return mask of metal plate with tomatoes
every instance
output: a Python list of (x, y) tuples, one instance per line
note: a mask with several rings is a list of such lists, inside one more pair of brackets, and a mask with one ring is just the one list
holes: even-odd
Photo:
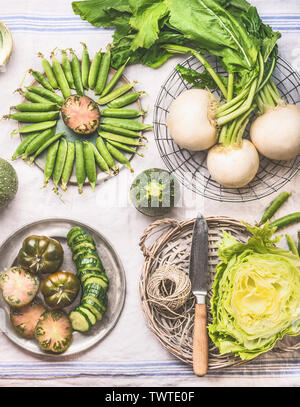
[[(100, 257), (103, 262), (110, 284), (108, 294), (108, 307), (106, 312), (102, 321), (98, 323), (86, 334), (73, 331), (73, 340), (71, 345), (66, 352), (60, 356), (74, 355), (88, 349), (97, 343), (102, 339), (110, 332), (117, 322), (122, 311), (125, 299), (126, 291), (126, 282), (124, 269), (122, 264), (118, 255), (110, 243), (98, 232), (88, 226), (76, 221), (64, 219), (49, 219), (36, 222), (23, 227), (17, 231), (6, 240), (0, 249), (0, 271), (4, 271), (18, 264), (18, 254), (25, 240), (29, 236), (46, 236), (56, 240), (62, 245), (64, 252), (64, 258), (59, 270), (76, 274), (76, 267), (72, 259), (72, 254), (67, 244), (67, 235), (71, 228), (78, 226), (82, 227), (89, 234), (93, 237)], [(2, 326), (0, 328), (7, 336), (11, 340), (22, 348), (37, 355), (46, 355), (39, 346), (37, 341), (23, 338), (16, 333), (10, 321), (10, 312), (9, 307), (1, 296), (0, 299), (0, 306), (4, 311), (5, 316)], [(60, 279), (66, 277), (58, 275), (55, 279), (50, 281), (44, 291), (51, 297)], [(74, 302), (70, 305), (62, 308), (67, 314), (79, 304), (81, 296), (81, 292), (79, 292)], [(45, 298), (40, 290), (37, 297), (48, 309), (50, 305), (45, 302)], [(48, 278), (49, 274), (45, 273), (41, 280)], [(46, 353), (51, 357), (59, 357), (58, 355)], [(72, 281), (68, 280), (68, 283), (73, 290)]]

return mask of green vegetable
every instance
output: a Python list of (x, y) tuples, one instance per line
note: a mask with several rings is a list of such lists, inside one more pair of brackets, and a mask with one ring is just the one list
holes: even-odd
[(33, 92), (27, 91), (25, 91), (25, 92), (21, 89), (16, 90), (25, 98), (29, 101), (34, 102), (32, 103), (47, 104), (52, 103), (50, 100), (37, 94)]
[(82, 194), (83, 190), (83, 188), (86, 178), (86, 173), (84, 155), (83, 147), (83, 143), (79, 140), (75, 140), (75, 152), (76, 162), (75, 160), (76, 166), (76, 175), (79, 193)]
[(12, 108), (22, 112), (43, 112), (54, 111), (58, 109), (58, 107), (56, 104), (49, 102), (47, 103), (22, 103), (13, 107)]
[(81, 227), (75, 227), (68, 232), (67, 241), (73, 255), (73, 259), (76, 264), (77, 272), (77, 277), (80, 279), (82, 288), (82, 295), (79, 306), (74, 309), (70, 314), (73, 329), (82, 332), (88, 332), (97, 322), (102, 320), (103, 316), (106, 311), (108, 302), (107, 293), (109, 282), (102, 263), (97, 251), (95, 243), (92, 237), (85, 232)]
[(131, 104), (137, 101), (145, 92), (141, 91), (143, 92), (131, 92), (120, 97), (110, 102), (108, 105), (109, 108), (121, 108)]
[(23, 241), (22, 246), (18, 254), (18, 264), (23, 268), (35, 274), (43, 274), (54, 273), (59, 269), (63, 262), (64, 252), (61, 244), (55, 239), (44, 236), (31, 235), (33, 236), (29, 236)]
[(66, 351), (70, 346), (72, 342), (73, 335), (72, 330), (72, 326), (69, 318), (64, 311), (59, 310), (55, 311), (48, 311), (43, 314), (40, 319), (35, 329), (35, 336), (42, 350), (56, 354), (60, 354)]
[(49, 180), (52, 176), (54, 169), (58, 150), (60, 142), (58, 139), (57, 141), (50, 146), (47, 152), (45, 167), (44, 172), (44, 188), (47, 185)]
[(49, 90), (39, 86), (30, 86), (26, 88), (29, 91), (35, 93), (43, 98), (48, 99), (48, 100), (61, 106), (64, 101), (64, 98), (61, 96)]
[(30, 69), (29, 71), (32, 75), (42, 86), (51, 91), (54, 91), (54, 89), (50, 83), (44, 76), (43, 74), (37, 71)]
[(211, 306), (213, 318), (213, 322), (209, 324), (209, 336), (222, 354), (232, 353), (244, 360), (249, 360), (273, 348), (277, 341), (288, 335), (295, 336), (300, 334), (300, 301), (299, 297), (300, 283), (300, 258), (289, 251), (277, 247), (280, 237), (272, 239), (275, 228), (271, 228), (267, 224), (260, 228), (248, 226), (248, 230), (253, 234), (247, 243), (241, 243), (225, 231), (223, 240), (219, 247), (220, 261), (216, 269)]
[(125, 84), (121, 86), (105, 96), (102, 95), (100, 99), (98, 99), (97, 103), (100, 105), (106, 105), (116, 99), (128, 92), (133, 88), (136, 83), (137, 82), (132, 82), (134, 83)]
[(273, 228), (277, 227), (277, 230), (281, 230), (280, 229), (288, 226), (295, 223), (300, 222), (300, 212), (296, 212), (285, 216), (274, 221), (270, 223), (270, 227)]
[(288, 200), (291, 195), (290, 193), (284, 192), (283, 192), (274, 200), (266, 210), (259, 224), (259, 225), (263, 225), (264, 224), (274, 216), (274, 215), (284, 203)]
[(75, 158), (75, 144), (72, 142), (68, 141), (68, 144), (67, 155), (62, 175), (61, 182), (62, 189), (65, 191), (67, 190), (67, 186), (72, 174)]
[(80, 63), (78, 59), (78, 58), (73, 50), (71, 50), (71, 53), (72, 57), (71, 62), (72, 72), (74, 80), (76, 91), (78, 95), (84, 95), (84, 90), (82, 82), (81, 67)]
[(123, 164), (133, 173), (134, 171), (130, 163), (130, 162), (124, 154), (120, 152), (117, 148), (108, 142), (107, 143), (107, 148), (111, 155), (119, 162)]
[(69, 84), (64, 73), (63, 69), (61, 65), (55, 56), (52, 52), (51, 57), (53, 70), (58, 84), (61, 91), (64, 97), (64, 98), (68, 98), (71, 94), (71, 90), (70, 89)]
[(105, 139), (114, 141), (119, 142), (123, 144), (126, 144), (134, 146), (145, 146), (145, 145), (135, 138), (120, 136), (116, 134), (98, 131), (99, 135), (100, 136)]
[[(101, 98), (103, 98), (109, 94), (114, 88), (117, 84), (121, 77), (130, 59), (131, 58), (128, 58), (125, 63), (121, 66), (113, 76), (101, 94)], [(117, 97), (121, 96), (124, 93), (119, 93)], [(110, 101), (114, 99), (109, 100)]]
[(21, 158), (25, 159), (31, 155), (36, 153), (44, 144), (54, 136), (55, 132), (53, 128), (51, 128), (45, 130), (32, 140), (26, 148), (25, 152)]
[(27, 146), (41, 133), (39, 132), (35, 132), (27, 135), (24, 138), (17, 148), (15, 152), (12, 157), (12, 160), (14, 160), (21, 156), (25, 153)]
[(126, 137), (141, 138), (142, 138), (141, 134), (135, 131), (126, 129), (125, 128), (117, 127), (112, 125), (106, 124), (101, 123), (101, 127), (100, 127), (104, 132), (111, 133), (124, 136)]
[(75, 89), (75, 85), (72, 72), (71, 64), (68, 57), (66, 49), (61, 51), (62, 55), (62, 67), (66, 78), (71, 89)]
[(91, 64), (88, 80), (88, 87), (93, 90), (94, 90), (97, 82), (98, 73), (99, 71), (102, 58), (102, 53), (100, 49), (96, 54)]
[(6, 161), (0, 157), (0, 209), (6, 207), (15, 197), (18, 190), (18, 179), (17, 174), (13, 166)]
[(37, 123), (55, 120), (57, 120), (59, 116), (59, 111), (51, 111), (49, 112), (17, 112), (4, 117), (4, 118), (9, 119), (17, 120), (17, 121), (25, 123)]
[(64, 169), (67, 156), (68, 148), (68, 143), (66, 139), (62, 138), (59, 145), (57, 153), (55, 165), (53, 173), (54, 190), (57, 194), (58, 190), (59, 182), (60, 182), (63, 172)]
[(97, 178), (95, 155), (92, 146), (91, 148), (91, 143), (87, 142), (83, 142), (84, 160), (87, 177), (92, 187), (93, 191), (95, 191), (95, 189)]
[(110, 125), (112, 126), (121, 128), (134, 131), (148, 131), (153, 129), (153, 125), (143, 123), (139, 121), (136, 121), (128, 119), (120, 119), (116, 118), (104, 117), (101, 122), (101, 124)]
[(50, 63), (47, 59), (44, 58), (43, 54), (39, 53), (38, 52), (38, 56), (42, 58), (42, 64), (45, 71), (45, 73), (51, 85), (54, 89), (58, 89), (58, 84), (57, 82)]
[(100, 154), (103, 158), (109, 167), (110, 168), (114, 170), (112, 171), (117, 171), (117, 168), (115, 167), (115, 163), (113, 158), (108, 150), (106, 145), (99, 131), (98, 132), (99, 136), (96, 140), (96, 146)]
[(175, 206), (179, 199), (180, 195), (179, 184), (172, 174), (165, 170), (154, 168), (142, 172), (133, 182), (131, 186), (130, 193), (131, 201), (138, 211), (147, 216), (161, 216), (167, 214)]
[(64, 271), (58, 271), (58, 272), (51, 274), (44, 279), (41, 284), (41, 291), (44, 297), (46, 303), (50, 308), (55, 309), (59, 309), (63, 308), (72, 304), (76, 297), (79, 291), (80, 287), (80, 283), (77, 277), (72, 273)]
[(287, 234), (286, 236), (286, 240), (290, 251), (294, 254), (298, 256), (299, 255), (298, 253), (298, 249), (296, 243), (294, 239), (291, 235)]
[(82, 43), (83, 47), (82, 57), (81, 64), (82, 82), (83, 86), (85, 89), (89, 89), (88, 78), (89, 80), (90, 64), (90, 60), (88, 50), (86, 44)]
[(2, 292), (3, 298), (10, 306), (17, 308), (27, 305), (32, 302), (38, 291), (40, 282), (38, 276), (34, 275), (20, 267), (13, 267), (0, 274), (0, 288)]
[(102, 94), (103, 91), (106, 85), (109, 73), (111, 61), (111, 57), (110, 46), (108, 46), (106, 52), (102, 57), (101, 63), (99, 69), (95, 87), (95, 94), (97, 95)]
[(57, 122), (58, 121), (49, 121), (45, 122), (42, 122), (29, 125), (25, 126), (18, 130), (19, 133), (22, 134), (28, 134), (30, 133), (42, 131), (50, 129), (56, 126)]
[(141, 116), (144, 116), (146, 112), (144, 111), (139, 111), (135, 109), (126, 109), (110, 108), (106, 108), (101, 111), (101, 113), (103, 117), (122, 118), (127, 118), (125, 119), (133, 118), (137, 118)]
[(65, 134), (63, 133), (58, 133), (49, 139), (36, 151), (34, 155), (30, 160), (31, 163), (50, 146), (58, 140)]

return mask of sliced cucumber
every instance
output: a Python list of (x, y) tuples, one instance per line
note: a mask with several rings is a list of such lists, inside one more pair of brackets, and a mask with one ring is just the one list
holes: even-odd
[(93, 296), (89, 295), (87, 295), (82, 298), (82, 302), (88, 301), (92, 301), (99, 309), (100, 312), (104, 313), (107, 309), (107, 302), (103, 302), (97, 298)]
[(72, 245), (71, 249), (74, 254), (79, 253), (77, 252), (83, 249), (89, 249), (96, 250), (96, 248), (94, 244), (89, 242), (84, 241), (74, 245)]
[(103, 289), (107, 290), (109, 283), (108, 279), (106, 275), (102, 275), (98, 274), (100, 275), (91, 276), (87, 278), (83, 281), (83, 286), (85, 287), (89, 285), (90, 284), (96, 284), (100, 285)]
[(73, 330), (81, 332), (88, 332), (91, 328), (91, 324), (86, 314), (85, 314), (77, 308), (75, 310), (71, 312), (69, 316), (72, 326)]
[(92, 312), (96, 317), (98, 322), (102, 320), (103, 316), (103, 314), (101, 310), (100, 309), (96, 303), (89, 299), (86, 300), (82, 302), (82, 306), (91, 310)]
[(75, 263), (77, 263), (81, 257), (82, 256), (87, 256), (85, 255), (90, 254), (94, 255), (97, 254), (97, 250), (96, 252), (95, 248), (82, 248), (75, 253), (75, 255), (73, 252), (72, 258)]
[(94, 326), (97, 322), (97, 317), (91, 310), (87, 308), (83, 305), (81, 305), (76, 309), (84, 313), (88, 318), (92, 326)]
[[(82, 298), (82, 305), (88, 305), (93, 306), (95, 310), (96, 310), (98, 314), (101, 314), (101, 320), (104, 313), (104, 311), (103, 311), (100, 303), (98, 299), (94, 297), (89, 296)], [(99, 318), (99, 315), (98, 316)]]
[(71, 246), (73, 242), (73, 241), (76, 237), (77, 236), (82, 235), (84, 233), (82, 229), (79, 227), (75, 227), (71, 229), (67, 235), (67, 242), (69, 246)]

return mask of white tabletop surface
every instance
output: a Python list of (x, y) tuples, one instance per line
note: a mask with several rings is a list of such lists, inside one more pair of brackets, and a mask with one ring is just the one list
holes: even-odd
[[(267, 378), (248, 374), (244, 367), (236, 377), (220, 373), (201, 378), (195, 378), (188, 367), (178, 364), (178, 373), (167, 374), (157, 375), (160, 370), (155, 364), (161, 362), (177, 365), (177, 361), (159, 344), (147, 327), (139, 305), (138, 282), (143, 262), (143, 257), (138, 245), (140, 236), (152, 220), (137, 212), (129, 203), (128, 190), (134, 176), (123, 170), (118, 177), (98, 186), (95, 193), (88, 188), (81, 197), (74, 186), (61, 199), (52, 192), (51, 187), (42, 190), (43, 174), (37, 167), (26, 165), (21, 159), (13, 163), (18, 175), (20, 184), (16, 199), (4, 210), (0, 212), (0, 243), (21, 226), (42, 219), (55, 217), (75, 219), (92, 226), (101, 232), (115, 247), (122, 260), (126, 272), (127, 284), (127, 293), (125, 306), (118, 324), (108, 337), (88, 352), (70, 360), (68, 369), (58, 363), (54, 365), (23, 351), (10, 342), (4, 334), (0, 335), (0, 386), (38, 386), (42, 384), (49, 386), (208, 386), (254, 385), (262, 387), (266, 383), (273, 385), (295, 386), (299, 384), (300, 360), (295, 374), (269, 374)], [(55, 47), (81, 49), (80, 42), (84, 41), (88, 46), (91, 55), (112, 40), (112, 31), (96, 30), (73, 14), (70, 0), (12, 0), (8, 1), (0, 0), (0, 18), (11, 28), (14, 41), (14, 50), (6, 71), (0, 74), (0, 115), (8, 114), (9, 108), (20, 101), (20, 96), (12, 92), (19, 87), (28, 68), (41, 69), (41, 63), (37, 55), (40, 50), (47, 56)], [(298, 0), (273, 1), (253, 0), (253, 4), (258, 6), (262, 16), (271, 17), (268, 21), (282, 31), (283, 36), (280, 42), (280, 54), (299, 70), (300, 66), (299, 26), (300, 22), (300, 5)], [(198, 208), (202, 209), (206, 215), (226, 215), (251, 222), (256, 220), (273, 197), (249, 203), (241, 204), (220, 203), (209, 200), (195, 202), (190, 195), (186, 200), (185, 207), (175, 209), (170, 216), (181, 219), (194, 217)], [(170, 61), (157, 71), (140, 65), (130, 67), (125, 71), (128, 78), (139, 82), (138, 88), (147, 92), (147, 96), (143, 99), (143, 107), (150, 109), (145, 121), (152, 122), (154, 103), (163, 82), (177, 63), (185, 58), (177, 58)], [(153, 133), (149, 133), (149, 141), (144, 158), (134, 158), (135, 175), (145, 169), (154, 167), (165, 168), (155, 144)], [(11, 131), (17, 127), (14, 121), (3, 121), (0, 125), (1, 141), (0, 154), (2, 158), (9, 159), (18, 145), (18, 136), (10, 138)], [(299, 210), (300, 192), (300, 174), (282, 189), (294, 193), (288, 204), (281, 210), (280, 215)], [(124, 367), (124, 375), (120, 370), (120, 365)], [(146, 368), (151, 373), (145, 376)], [(108, 363), (105, 371), (103, 363)]]

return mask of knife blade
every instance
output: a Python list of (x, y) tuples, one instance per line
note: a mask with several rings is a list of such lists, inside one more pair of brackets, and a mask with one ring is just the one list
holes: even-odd
[(194, 371), (197, 376), (203, 376), (207, 373), (208, 367), (208, 346), (207, 323), (206, 297), (208, 289), (208, 229), (207, 222), (201, 214), (198, 214), (194, 226), (191, 251), (190, 256), (190, 262), (189, 275), (193, 293), (196, 299), (194, 326), (193, 339), (193, 365)]

